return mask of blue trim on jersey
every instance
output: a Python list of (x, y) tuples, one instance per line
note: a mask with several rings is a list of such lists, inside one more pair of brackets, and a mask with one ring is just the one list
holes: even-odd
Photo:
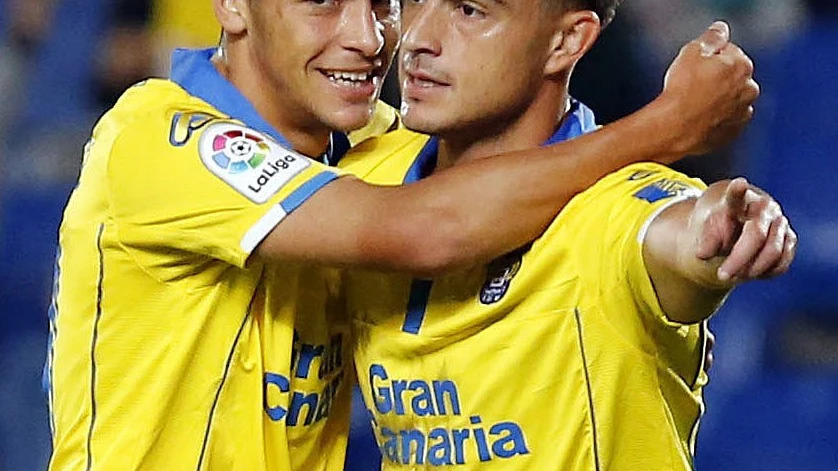
[(300, 206), (315, 193), (328, 183), (339, 177), (330, 171), (324, 171), (307, 181), (295, 190), (283, 200), (280, 204), (284, 211), (289, 214)]
[[(597, 126), (593, 111), (581, 102), (571, 98), (569, 108), (558, 130), (542, 145), (546, 146), (566, 141), (596, 130)], [(428, 280), (414, 279), (411, 286), (407, 310), (402, 330), (409, 333), (418, 334), (420, 328), (425, 316), (433, 281)], [(438, 156), (438, 139), (432, 136), (419, 153), (404, 177), (403, 183), (413, 183), (432, 174), (437, 164)]]
[(403, 324), (402, 331), (413, 334), (418, 334), (420, 328), (424, 320), (429, 299), (430, 292), (432, 288), (432, 281), (424, 279), (414, 279), (411, 286), (407, 309), (407, 313)]
[(269, 135), (282, 145), (290, 149), (292, 147), (285, 137), (264, 120), (243, 94), (216, 69), (211, 60), (217, 48), (193, 49), (177, 49), (172, 53), (171, 79), (190, 94), (207, 102), (221, 112), (235, 119), (240, 120), (256, 130)]
[(570, 101), (570, 106), (559, 128), (542, 146), (548, 146), (572, 139), (596, 130), (597, 126), (595, 116), (592, 110), (580, 102), (571, 98)]
[(416, 182), (432, 174), (436, 167), (438, 156), (438, 139), (432, 136), (426, 143), (407, 172), (403, 180), (403, 184)]
[[(204, 49), (176, 49), (172, 55), (171, 71), (170, 79), (190, 94), (208, 103), (221, 112), (244, 123), (248, 126), (269, 136), (288, 149), (294, 149), (289, 141), (277, 130), (262, 118), (246, 97), (216, 69), (211, 60), (217, 49), (212, 47)], [(328, 162), (333, 166), (349, 149), (349, 139), (342, 133), (333, 131), (331, 142), (339, 145), (330, 145), (327, 155)]]
[[(432, 280), (414, 279), (411, 285), (407, 309), (402, 331), (417, 335), (424, 320), (432, 286)], [(416, 182), (430, 175), (434, 170), (437, 164), (438, 152), (438, 139), (432, 136), (423, 147), (404, 177), (403, 184)]]
[(49, 417), (50, 430), (53, 438), (55, 437), (54, 395), (54, 388), (52, 383), (54, 362), (54, 345), (57, 334), (57, 320), (58, 314), (57, 299), (59, 291), (60, 269), (59, 261), (61, 256), (61, 249), (59, 245), (56, 251), (54, 269), (53, 286), (51, 302), (47, 312), (49, 324), (49, 328), (47, 350), (47, 356), (42, 374), (42, 388), (48, 399)]

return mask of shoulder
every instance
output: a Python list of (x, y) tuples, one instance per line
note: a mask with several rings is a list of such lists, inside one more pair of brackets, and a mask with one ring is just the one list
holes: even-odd
[(114, 106), (102, 117), (94, 128), (93, 137), (94, 144), (100, 148), (105, 147), (109, 150), (107, 154), (111, 157), (127, 154), (131, 156), (142, 156), (142, 160), (146, 161), (162, 153), (168, 154), (173, 151), (182, 151), (203, 126), (215, 119), (223, 119), (222, 114), (203, 101), (191, 96), (173, 82), (159, 79), (151, 79), (139, 83), (125, 91)]
[(202, 126), (214, 119), (223, 119), (228, 118), (206, 102), (190, 95), (176, 84), (168, 80), (151, 79), (129, 88), (122, 96), (107, 116), (118, 125), (120, 135), (124, 134), (129, 136), (139, 134), (146, 135), (151, 132), (160, 132), (172, 146), (179, 147), (186, 143)]
[(367, 140), (351, 150), (340, 162), (340, 167), (371, 183), (388, 184), (400, 183), (403, 176), (410, 167), (428, 140), (429, 136), (401, 128), (378, 137)]
[(699, 179), (690, 177), (665, 166), (655, 163), (640, 163), (627, 166), (604, 177), (591, 187), (579, 195), (574, 199), (574, 203), (592, 204), (597, 201), (623, 201), (644, 202), (648, 204), (653, 204), (670, 199), (689, 196), (698, 196), (707, 186)]
[[(624, 167), (604, 177), (592, 186), (572, 199), (559, 214), (545, 233), (544, 240), (551, 237), (572, 238), (582, 238), (587, 245), (597, 238), (603, 238), (609, 240), (625, 236), (653, 216), (663, 207), (686, 198), (699, 195), (707, 186), (700, 180), (691, 178), (667, 167), (653, 163), (641, 163)], [(569, 231), (560, 228), (574, 228)]]
[[(269, 137), (223, 114), (205, 102), (188, 94), (172, 82), (156, 80), (135, 87), (125, 93), (114, 107), (103, 119), (93, 136), (94, 156), (104, 166), (112, 194), (135, 195), (154, 193), (168, 194), (177, 189), (203, 193), (213, 190), (227, 192), (231, 189), (260, 201), (264, 199), (270, 188), (254, 183), (260, 176), (260, 171), (270, 171), (272, 185), (276, 186), (310, 166), (307, 159), (287, 155), (283, 148)], [(258, 190), (259, 198), (254, 197), (252, 187)]]

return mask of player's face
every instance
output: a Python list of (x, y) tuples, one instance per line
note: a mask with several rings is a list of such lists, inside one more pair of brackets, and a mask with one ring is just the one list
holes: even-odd
[(441, 134), (490, 129), (505, 125), (531, 103), (543, 78), (543, 70), (555, 21), (548, 17), (538, 0), (404, 0), (402, 22), (404, 31), (399, 60), (402, 94), (402, 115), (407, 126), (427, 133)]
[(274, 101), (293, 117), (297, 126), (326, 126), (332, 129), (347, 131), (359, 128), (367, 123), (379, 93), (383, 78), (390, 63), (400, 35), (399, 12), (400, 6), (398, 0), (254, 0), (249, 3), (251, 23), (248, 27), (251, 60), (273, 88)]

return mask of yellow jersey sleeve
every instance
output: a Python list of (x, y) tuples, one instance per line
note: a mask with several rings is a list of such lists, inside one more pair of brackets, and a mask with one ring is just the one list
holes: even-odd
[(111, 213), (118, 227), (120, 242), (150, 255), (150, 259), (137, 262), (165, 265), (173, 251), (219, 259), (243, 268), (249, 255), (271, 230), (319, 189), (337, 177), (340, 172), (281, 146), (272, 139), (235, 121), (219, 119), (202, 113), (175, 114), (169, 119), (138, 120), (117, 135), (107, 165)]
[[(656, 216), (672, 205), (689, 198), (698, 197), (707, 188), (704, 183), (657, 164), (640, 164), (628, 167), (611, 175), (597, 187), (597, 193), (590, 195), (591, 215), (605, 215), (602, 225), (593, 234), (592, 241), (599, 248), (601, 259), (593, 265), (598, 270), (597, 279), (591, 283), (603, 294), (601, 301), (610, 315), (607, 321), (617, 332), (628, 333), (636, 324), (620, 315), (626, 311), (636, 311), (647, 334), (654, 342), (645, 346), (670, 373), (681, 378), (692, 391), (697, 391), (708, 382), (703, 364), (707, 323), (688, 325), (670, 319), (661, 307), (643, 258), (643, 244), (648, 227)], [(660, 380), (662, 393), (674, 403), (679, 403), (680, 394)], [(676, 409), (682, 412), (691, 408), (682, 405)], [(690, 434), (685, 427), (681, 432), (685, 436)]]
[(589, 253), (591, 263), (585, 264), (581, 272), (589, 285), (597, 286), (604, 297), (635, 300), (639, 312), (672, 327), (681, 326), (669, 320), (661, 308), (647, 271), (643, 257), (643, 239), (649, 224), (658, 214), (671, 205), (689, 198), (699, 196), (706, 187), (704, 183), (657, 164), (644, 163), (629, 166), (608, 176), (571, 203), (567, 210), (573, 213), (580, 229), (576, 245)]

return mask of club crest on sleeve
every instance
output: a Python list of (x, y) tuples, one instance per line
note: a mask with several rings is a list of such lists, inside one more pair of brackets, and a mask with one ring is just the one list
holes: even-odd
[(210, 125), (202, 134), (199, 146), (200, 158), (208, 170), (241, 194), (257, 204), (264, 203), (297, 175), (311, 165), (307, 157), (287, 149), (256, 131), (234, 123), (223, 122)]
[(664, 178), (656, 181), (636, 192), (633, 197), (652, 203), (675, 197), (698, 195), (699, 193), (698, 189), (683, 182)]

